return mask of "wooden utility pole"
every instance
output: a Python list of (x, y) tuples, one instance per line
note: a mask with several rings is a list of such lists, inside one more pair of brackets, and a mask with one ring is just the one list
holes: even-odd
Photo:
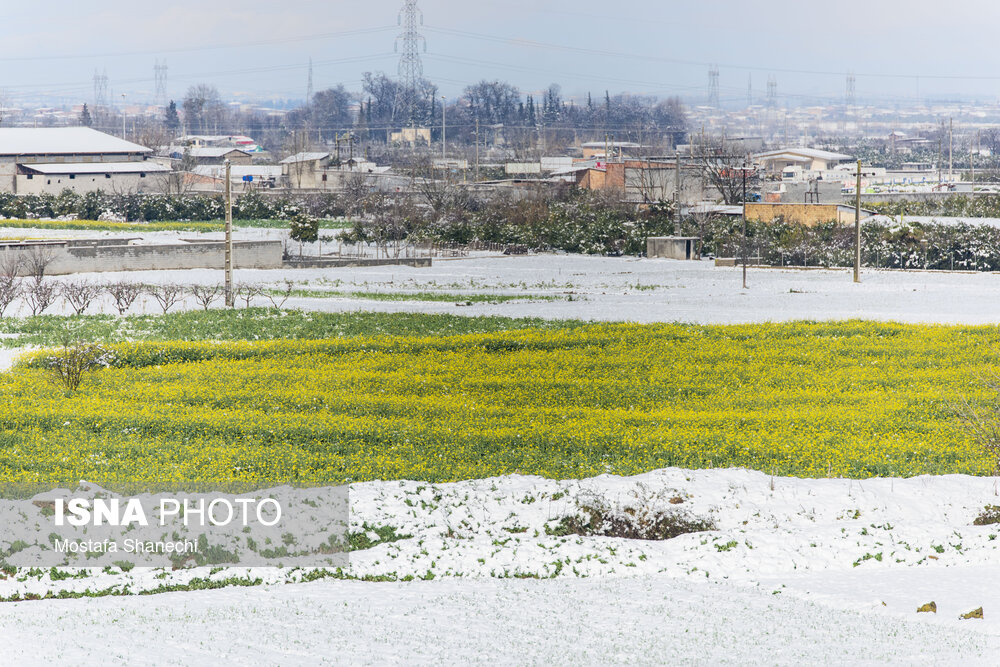
[(233, 281), (233, 252), (232, 227), (231, 162), (227, 159), (225, 163), (225, 283), (224, 294), (226, 307), (232, 308), (234, 304)]
[(855, 251), (853, 280), (856, 284), (860, 282), (861, 246), (860, 217), (861, 185), (861, 169), (862, 163), (860, 159), (857, 162), (855, 213)]

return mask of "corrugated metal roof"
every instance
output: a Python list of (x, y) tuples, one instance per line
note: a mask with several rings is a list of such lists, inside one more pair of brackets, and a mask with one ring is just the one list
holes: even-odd
[(171, 172), (170, 168), (155, 162), (147, 161), (136, 161), (134, 162), (53, 163), (40, 163), (22, 164), (21, 166), (41, 174), (93, 174), (116, 173), (158, 173)]
[(66, 128), (0, 128), (0, 155), (85, 154), (120, 153), (150, 153), (152, 149), (85, 127), (70, 127)]
[(312, 161), (324, 159), (330, 155), (330, 153), (316, 152), (301, 152), (280, 161), (280, 164), (287, 164)]

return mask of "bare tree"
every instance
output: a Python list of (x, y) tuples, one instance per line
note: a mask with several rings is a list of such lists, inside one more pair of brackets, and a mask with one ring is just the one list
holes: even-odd
[(103, 291), (100, 285), (95, 284), (84, 281), (70, 281), (65, 283), (61, 286), (60, 293), (63, 298), (72, 308), (77, 315), (82, 314), (89, 306)]
[(48, 267), (54, 259), (56, 254), (56, 250), (53, 246), (45, 244), (33, 245), (24, 258), (24, 267), (27, 271), (29, 275), (33, 277), (36, 283), (40, 283)]
[[(290, 297), (294, 289), (294, 282), (288, 279), (284, 279), (284, 289), (279, 291), (277, 290), (269, 290), (264, 292), (274, 308), (278, 309), (282, 308), (284, 304)], [(0, 315), (2, 315), (2, 311), (0, 311)]]
[(744, 176), (747, 192), (759, 185), (759, 173), (753, 170), (751, 156), (733, 149), (739, 148), (739, 144), (711, 143), (707, 143), (700, 147), (701, 152), (699, 158), (705, 182), (719, 193), (724, 204), (729, 205), (741, 204), (743, 200)]
[(22, 264), (21, 259), (12, 254), (6, 254), (0, 262), (0, 315), (1, 317), (12, 302), (19, 297), (23, 290), (22, 281), (18, 277)]
[(185, 291), (183, 286), (176, 284), (168, 283), (164, 284), (151, 285), (146, 288), (146, 292), (156, 300), (162, 309), (164, 314), (183, 297)]
[(105, 286), (106, 291), (110, 294), (120, 315), (124, 315), (141, 293), (143, 289), (142, 285), (138, 283), (123, 281), (118, 281)]
[(206, 311), (210, 308), (211, 304), (221, 296), (223, 290), (223, 286), (218, 284), (212, 285), (201, 285), (195, 284), (188, 287), (188, 292)]
[(249, 283), (238, 284), (235, 294), (244, 300), (247, 308), (249, 308), (252, 299), (257, 296), (263, 293), (262, 285)]
[(55, 282), (46, 282), (40, 277), (31, 282), (25, 292), (25, 299), (33, 316), (41, 314), (54, 302), (59, 292), (59, 285)]
[(372, 189), (372, 180), (369, 174), (361, 171), (354, 171), (344, 178), (342, 182), (342, 186), (348, 210), (354, 215), (361, 210), (363, 201)]

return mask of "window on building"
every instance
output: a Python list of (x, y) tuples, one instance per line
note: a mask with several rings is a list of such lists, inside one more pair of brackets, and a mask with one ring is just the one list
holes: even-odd
[(110, 179), (111, 178), (111, 174), (110, 173), (106, 173), (105, 176), (106, 179)]
[(146, 174), (144, 173), (140, 173), (140, 178), (145, 178), (146, 176)]
[(32, 180), (33, 178), (33, 174), (27, 174), (27, 180)]
[(74, 174), (70, 174), (69, 177), (71, 179), (75, 179), (76, 177), (76, 175)]

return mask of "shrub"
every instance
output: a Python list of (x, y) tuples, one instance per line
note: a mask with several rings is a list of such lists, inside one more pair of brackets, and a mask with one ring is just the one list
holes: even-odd
[(47, 358), (48, 365), (56, 378), (63, 384), (67, 391), (75, 391), (80, 385), (85, 374), (89, 371), (110, 365), (112, 358), (112, 353), (100, 344), (77, 342), (71, 343), (65, 343), (60, 351)]
[(549, 530), (552, 534), (614, 537), (645, 540), (666, 540), (683, 534), (713, 530), (715, 525), (709, 520), (697, 518), (685, 511), (661, 506), (658, 495), (644, 497), (637, 495), (633, 500), (620, 504), (612, 504), (602, 498), (595, 496), (578, 501), (577, 513), (561, 519), (557, 527)]
[(308, 243), (312, 243), (318, 240), (319, 232), (319, 221), (305, 213), (297, 213), (292, 218), (290, 222), (290, 238), (296, 241)]
[(987, 505), (977, 518), (973, 521), (973, 525), (982, 526), (1000, 523), (1000, 506), (992, 505)]

